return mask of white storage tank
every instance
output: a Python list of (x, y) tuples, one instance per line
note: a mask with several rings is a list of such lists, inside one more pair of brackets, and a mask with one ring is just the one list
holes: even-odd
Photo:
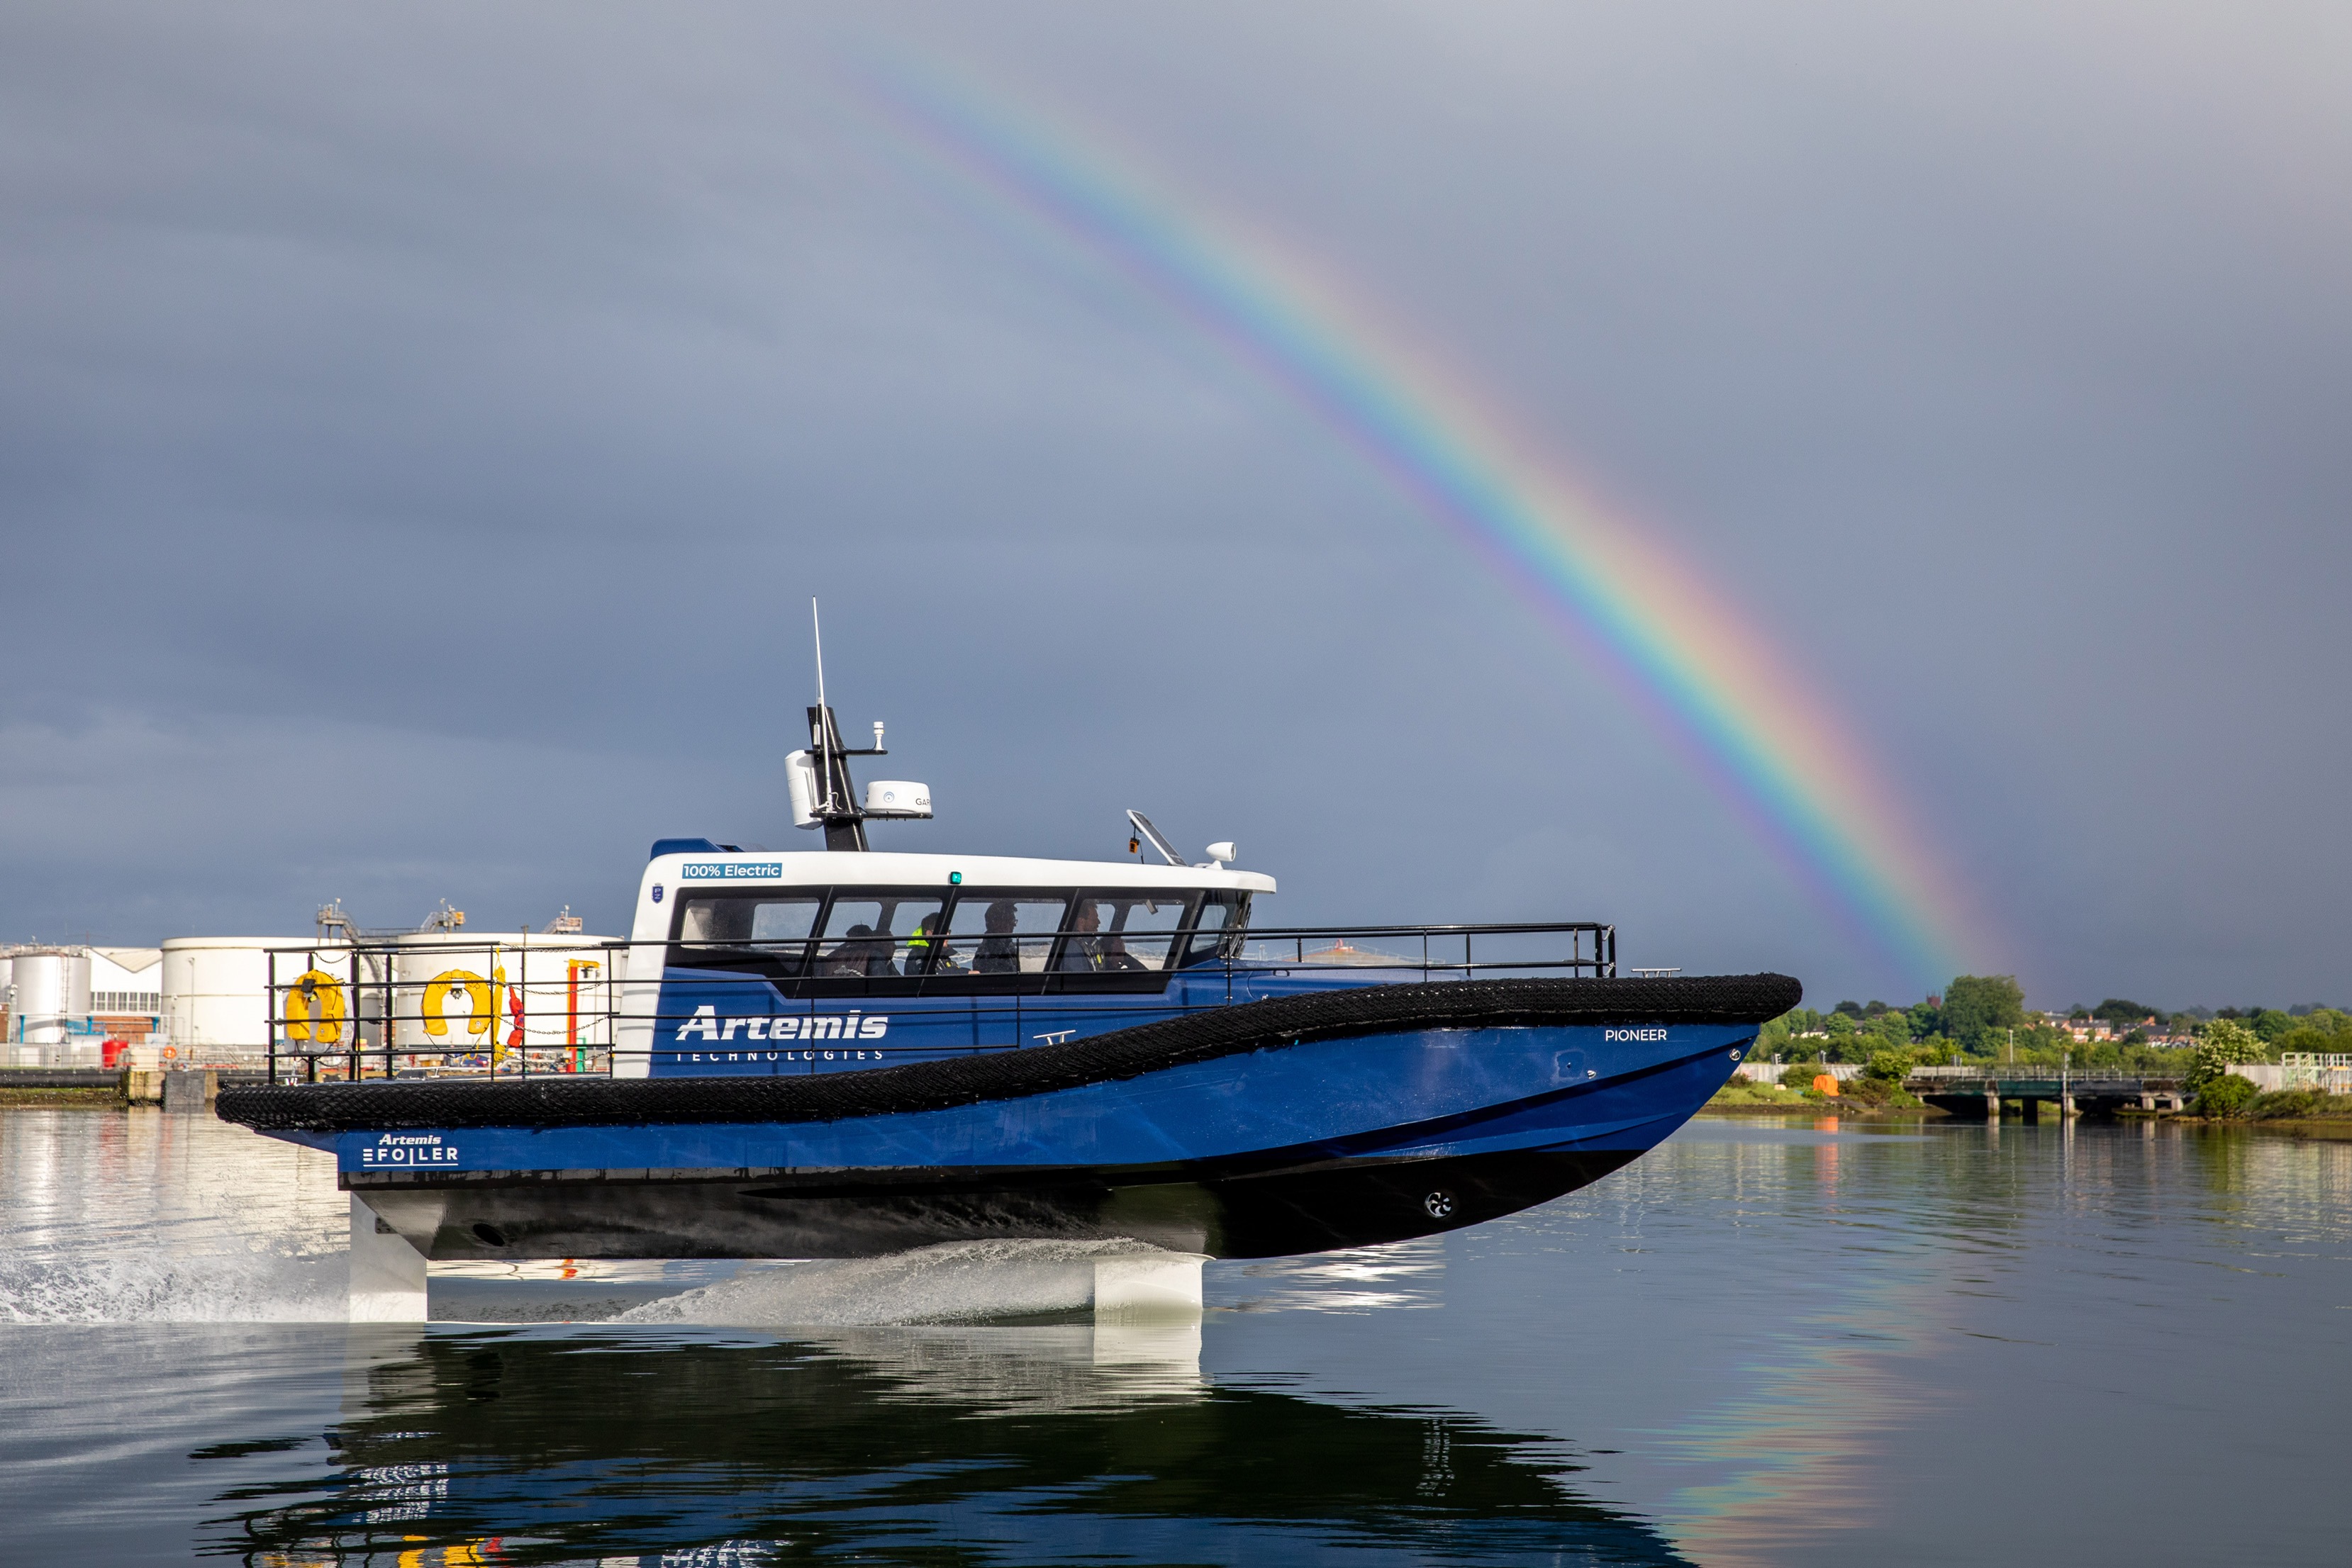
[(40, 1064), (42, 1048), (37, 1045), (21, 1045), (17, 1040), (17, 1021), (21, 1014), (13, 998), (13, 965), (17, 947), (10, 946), (0, 950), (0, 1066), (32, 1066)]
[(533, 1071), (592, 1066), (586, 1056), (570, 1057), (566, 1052), (601, 1051), (611, 1043), (609, 1015), (618, 995), (615, 970), (620, 955), (610, 938), (582, 933), (473, 933), (435, 931), (394, 937), (394, 1042), (404, 1065), (489, 1066), (492, 1051), (508, 1061), (518, 1046), (531, 1052)]
[[(77, 1057), (87, 1054), (89, 1066), (98, 1065), (99, 1042), (86, 1034), (89, 1002), (90, 965), (88, 951), (79, 948), (21, 947), (13, 956), (9, 975), (15, 998), (10, 1021), (10, 1048), (15, 1065), (85, 1066)], [(83, 1025), (83, 1034), (69, 1034), (68, 1020)], [(87, 1040), (87, 1051), (77, 1050)]]
[(162, 944), (161, 977), (164, 1048), (171, 1052), (166, 1064), (251, 1065), (262, 1061), (267, 1051), (267, 985), (270, 949), (298, 949), (293, 955), (280, 955), (278, 965), (289, 981), (302, 973), (304, 937), (218, 936), (172, 938)]

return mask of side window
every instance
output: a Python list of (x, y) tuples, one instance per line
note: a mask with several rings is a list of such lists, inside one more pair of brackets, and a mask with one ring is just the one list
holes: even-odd
[(815, 973), (827, 977), (874, 977), (920, 975), (928, 963), (943, 902), (938, 894), (844, 891), (835, 895), (826, 920)]
[(1027, 890), (1000, 893), (965, 889), (950, 912), (949, 936), (933, 973), (1008, 974), (1042, 972), (1046, 968), (1070, 899), (1067, 893)]
[(1147, 894), (1126, 889), (1092, 891), (1081, 894), (1058, 967), (1108, 973), (1166, 969), (1195, 894), (1182, 889)]
[(750, 968), (775, 976), (803, 974), (822, 898), (816, 894), (690, 894), (681, 899), (677, 919), (677, 939), (670, 960), (684, 967)]
[(1226, 893), (1211, 893), (1204, 896), (1195, 928), (1183, 960), (1185, 967), (1217, 959), (1230, 933), (1246, 925), (1247, 905), (1246, 895)]

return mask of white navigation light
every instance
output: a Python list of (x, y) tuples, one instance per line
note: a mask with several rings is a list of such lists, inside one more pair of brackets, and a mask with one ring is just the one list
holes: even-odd
[(1213, 862), (1219, 866), (1237, 859), (1237, 846), (1234, 841), (1225, 841), (1206, 845), (1206, 852)]
[(820, 798), (814, 754), (807, 749), (791, 752), (786, 758), (787, 782), (794, 827), (814, 829), (824, 825), (815, 810)]
[(867, 816), (878, 818), (929, 819), (932, 816), (930, 792), (927, 783), (902, 780), (876, 780), (866, 784), (864, 810)]

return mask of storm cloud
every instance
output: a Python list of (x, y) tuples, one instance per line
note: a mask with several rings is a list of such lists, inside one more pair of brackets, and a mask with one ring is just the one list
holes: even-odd
[(2352, 18), (2327, 5), (17, 5), (0, 18), (0, 936), (299, 933), (331, 896), (369, 924), (411, 924), (444, 896), (494, 929), (573, 911), (617, 931), (648, 841), (678, 832), (794, 848), (780, 775), (813, 691), (806, 606), (825, 601), (828, 685), (846, 728), (888, 720), (892, 774), (931, 783), (941, 820), (877, 833), (893, 846), (1097, 856), (1123, 852), (1125, 806), (1282, 879), (1263, 919), (1614, 919), (1631, 963), (1796, 972), (1819, 1001), (1916, 989), (1795, 876), (1620, 686), (1277, 382), (1106, 257), (970, 180), (895, 125), (860, 84), (875, 58), (943, 60), (1110, 142), (1296, 249), (1478, 382), (1540, 444), (1738, 598), (1865, 741), (1986, 918), (1973, 968), (2020, 974), (2032, 1004), (2343, 1000), (2347, 554), (2352, 408)]

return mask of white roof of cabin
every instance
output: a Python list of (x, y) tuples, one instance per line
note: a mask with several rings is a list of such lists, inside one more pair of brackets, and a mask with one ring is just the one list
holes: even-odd
[(656, 882), (676, 889), (720, 884), (761, 884), (793, 886), (949, 886), (955, 873), (966, 887), (1059, 887), (1228, 890), (1274, 894), (1276, 879), (1264, 873), (1226, 868), (1150, 865), (1128, 861), (1098, 862), (996, 856), (870, 852), (708, 852), (667, 854), (648, 861), (641, 883), (640, 902)]

